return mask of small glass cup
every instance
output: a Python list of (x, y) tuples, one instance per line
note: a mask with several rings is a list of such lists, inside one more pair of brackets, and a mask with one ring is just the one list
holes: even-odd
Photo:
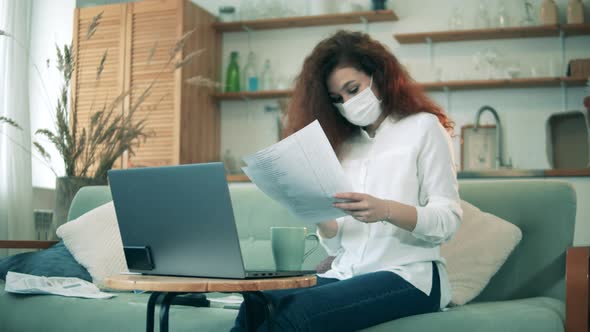
[(219, 13), (218, 18), (220, 22), (232, 22), (236, 20), (236, 12), (235, 7), (231, 6), (220, 6), (219, 9)]
[(452, 30), (460, 30), (464, 28), (464, 20), (463, 15), (461, 10), (458, 6), (454, 6), (453, 10), (449, 19), (449, 28)]

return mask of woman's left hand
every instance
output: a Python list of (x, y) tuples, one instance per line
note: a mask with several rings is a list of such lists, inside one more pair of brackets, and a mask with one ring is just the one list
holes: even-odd
[(336, 193), (333, 198), (350, 200), (350, 202), (339, 202), (333, 203), (333, 206), (342, 210), (356, 219), (365, 223), (371, 223), (379, 221), (387, 221), (389, 216), (388, 209), (388, 202), (385, 200), (377, 198), (368, 194), (351, 192), (346, 193)]

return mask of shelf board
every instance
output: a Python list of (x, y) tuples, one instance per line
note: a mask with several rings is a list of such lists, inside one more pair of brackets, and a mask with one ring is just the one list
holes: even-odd
[(228, 182), (250, 182), (250, 180), (247, 175), (241, 174), (234, 174), (230, 175), (227, 175), (226, 177)]
[(213, 98), (219, 101), (224, 100), (239, 100), (262, 99), (285, 98), (290, 96), (293, 91), (291, 90), (271, 90), (272, 91), (241, 92), (217, 93), (213, 94)]
[(590, 176), (590, 168), (587, 168), (583, 169), (549, 169), (544, 171), (544, 175), (547, 177), (575, 177)]
[(393, 10), (381, 10), (377, 11), (369, 11), (345, 13), (332, 14), (309, 16), (302, 16), (254, 20), (231, 22), (217, 22), (213, 24), (213, 28), (220, 32), (233, 32), (251, 30), (262, 30), (288, 28), (296, 28), (316, 26), (341, 25), (346, 24), (352, 24), (368, 22), (390, 22), (397, 21), (398, 17)]
[[(539, 78), (524, 78), (491, 80), (474, 80), (418, 83), (427, 91), (442, 91), (446, 88), (450, 90), (471, 90), (501, 88), (523, 88), (546, 87), (559, 87), (563, 81), (566, 86), (573, 87), (584, 87), (588, 79), (584, 77), (541, 77)], [(230, 93), (217, 93), (212, 96), (218, 101), (233, 100), (267, 99), (282, 98), (287, 98), (291, 96), (293, 92), (292, 90), (275, 90), (271, 91), (246, 92)]]
[(565, 24), (567, 25), (562, 25), (562, 28), (566, 36), (590, 35), (590, 24)]
[(420, 84), (425, 90), (430, 91), (444, 90), (446, 88), (453, 90), (475, 90), (482, 89), (505, 88), (523, 88), (546, 87), (558, 87), (563, 83), (567, 86), (585, 86), (587, 79), (585, 78), (564, 77), (562, 78), (554, 77), (542, 77), (538, 78), (521, 78), (511, 79), (489, 80), (474, 80), (458, 81), (436, 82), (429, 82)]
[(394, 34), (394, 38), (401, 44), (409, 44), (426, 43), (429, 39), (433, 42), (451, 42), (481, 40), (504, 39), (523, 38), (556, 37), (560, 35), (560, 31), (564, 31), (565, 36), (584, 35), (590, 35), (590, 24), (566, 24), (564, 25), (545, 25), (525, 27), (512, 27), (506, 28), (484, 29), (457, 30), (449, 31), (438, 31), (403, 34)]

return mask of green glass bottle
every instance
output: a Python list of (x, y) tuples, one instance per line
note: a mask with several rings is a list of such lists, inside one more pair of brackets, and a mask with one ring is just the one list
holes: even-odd
[(230, 56), (230, 62), (227, 69), (226, 75), (225, 92), (240, 92), (240, 73), (239, 69), (238, 60), (239, 52), (233, 51)]

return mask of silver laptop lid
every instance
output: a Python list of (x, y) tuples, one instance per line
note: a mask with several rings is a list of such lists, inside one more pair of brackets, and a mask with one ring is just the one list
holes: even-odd
[(128, 266), (131, 271), (150, 274), (232, 278), (244, 278), (245, 274), (242, 256), (223, 164), (213, 163), (117, 170), (110, 170), (108, 174), (112, 195)]

